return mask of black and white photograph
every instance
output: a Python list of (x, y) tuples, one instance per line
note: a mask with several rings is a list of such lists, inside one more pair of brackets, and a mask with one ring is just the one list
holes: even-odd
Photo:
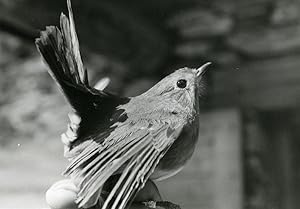
[(150, 1), (138, 0), (0, 0), (0, 209), (298, 209), (300, 205), (300, 0), (154, 0)]

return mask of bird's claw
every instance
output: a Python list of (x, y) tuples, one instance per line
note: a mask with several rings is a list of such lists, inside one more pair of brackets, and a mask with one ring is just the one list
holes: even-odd
[(156, 208), (156, 203), (158, 202), (154, 201), (150, 200), (152, 201), (143, 202), (144, 205), (149, 208), (154, 209)]

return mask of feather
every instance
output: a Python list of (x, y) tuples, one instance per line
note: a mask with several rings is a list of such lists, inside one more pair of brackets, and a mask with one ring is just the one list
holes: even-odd
[[(123, 102), (120, 98), (112, 94), (90, 87), (88, 80), (88, 74), (86, 69), (84, 68), (80, 53), (79, 43), (76, 32), (70, 0), (68, 0), (69, 19), (62, 13), (60, 17), (60, 29), (54, 26), (48, 26), (45, 31), (42, 31), (40, 36), (35, 42), (38, 50), (42, 56), (45, 62), (49, 67), (48, 72), (57, 83), (65, 96), (77, 113), (81, 116), (85, 116), (88, 111), (93, 111), (95, 108), (95, 102), (99, 106), (99, 100), (101, 105), (103, 100), (108, 100), (108, 102), (116, 102), (117, 105)], [(116, 107), (115, 103), (112, 107)], [(101, 96), (96, 98), (95, 96)]]
[[(156, 121), (140, 123), (131, 121), (126, 121), (128, 122), (119, 124), (111, 135), (104, 140), (100, 144), (95, 143), (85, 148), (85, 150), (74, 159), (66, 170), (65, 174), (70, 175), (74, 178), (77, 183), (76, 178), (80, 180), (78, 185), (80, 189), (77, 201), (79, 207), (89, 207), (91, 202), (95, 202), (94, 197), (100, 193), (103, 186), (110, 177), (120, 172), (122, 174), (105, 200), (102, 209), (110, 207), (116, 209), (123, 209), (126, 205), (143, 186), (153, 172), (159, 161), (177, 137), (177, 130), (183, 127), (171, 128), (172, 124), (162, 123)], [(144, 128), (144, 125), (150, 126), (152, 129)], [(127, 130), (122, 129), (127, 126)], [(131, 124), (130, 129), (128, 124)]]
[[(96, 172), (84, 186), (83, 186), (78, 194), (80, 200), (76, 202), (80, 203), (78, 207), (82, 207), (88, 200), (93, 194), (98, 189), (99, 185), (103, 185), (107, 180), (107, 179), (115, 173), (122, 165), (145, 146), (145, 140), (139, 139), (139, 141), (131, 147), (118, 158), (112, 160), (103, 167)], [(120, 155), (120, 152), (118, 152), (117, 155)], [(81, 200), (81, 196), (82, 198), (83, 196), (82, 201)]]
[[(94, 134), (95, 130), (103, 132), (108, 135), (113, 129), (109, 129), (109, 125), (114, 123), (117, 121), (107, 121), (111, 116), (113, 114), (117, 111), (116, 107), (129, 101), (129, 98), (122, 98), (104, 91), (93, 88), (89, 85), (87, 70), (84, 68), (80, 53), (79, 44), (76, 32), (70, 0), (68, 0), (68, 4), (69, 18), (62, 13), (60, 17), (60, 28), (53, 26), (46, 27), (46, 30), (42, 31), (39, 38), (37, 38), (35, 42), (38, 50), (42, 56), (44, 61), (48, 66), (48, 72), (58, 85), (60, 89), (80, 119), (80, 121), (77, 125), (76, 130), (76, 134), (71, 140), (67, 141), (65, 137), (64, 142), (69, 147), (66, 151), (65, 156), (69, 158), (74, 158), (81, 152), (85, 150), (89, 152), (95, 151), (96, 150), (86, 149), (89, 143), (84, 143)], [(106, 137), (101, 133), (96, 137), (101, 140)], [(90, 154), (81, 155), (82, 158), (86, 157), (90, 157)], [(101, 117), (96, 117), (96, 115), (101, 115)], [(78, 157), (77, 161), (82, 161)], [(115, 120), (119, 120), (117, 116)]]
[[(128, 186), (131, 184), (134, 179), (134, 178), (138, 172), (138, 170), (152, 153), (153, 153), (154, 150), (151, 145), (147, 147), (137, 156), (138, 157), (132, 159), (131, 162), (126, 167), (122, 173), (121, 177), (120, 178), (115, 186), (105, 201), (104, 206), (103, 204), (103, 209), (105, 209), (107, 205), (116, 194), (117, 190), (118, 191), (118, 195), (115, 200), (113, 205), (112, 208), (115, 208), (118, 203), (123, 195), (125, 190), (128, 190)], [(120, 187), (123, 182), (123, 185), (121, 189), (118, 187)]]
[(84, 70), (82, 61), (79, 48), (79, 42), (78, 40), (76, 31), (75, 26), (73, 14), (71, 5), (71, 1), (69, 0), (67, 2), (69, 14), (70, 22), (70, 33), (72, 46), (74, 57), (77, 62), (76, 62), (78, 69), (79, 74), (83, 77), (83, 81), (85, 81), (85, 77), (84, 76), (86, 75), (85, 70)]

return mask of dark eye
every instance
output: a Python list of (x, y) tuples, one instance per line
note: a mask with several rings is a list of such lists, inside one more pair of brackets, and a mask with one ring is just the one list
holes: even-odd
[(187, 84), (187, 81), (185, 79), (181, 79), (177, 81), (177, 86), (180, 88), (185, 88)]

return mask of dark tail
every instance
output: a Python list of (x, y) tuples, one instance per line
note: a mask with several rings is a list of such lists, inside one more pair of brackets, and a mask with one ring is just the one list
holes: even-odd
[(111, 117), (116, 110), (117, 106), (128, 102), (129, 98), (122, 98), (104, 91), (95, 89), (89, 85), (87, 70), (84, 69), (80, 53), (78, 39), (76, 34), (70, 0), (68, 0), (69, 20), (63, 13), (60, 18), (60, 29), (53, 26), (46, 27), (46, 30), (41, 32), (40, 37), (36, 39), (36, 45), (45, 62), (49, 67), (48, 71), (58, 85), (70, 104), (81, 119), (80, 126), (78, 130), (78, 138), (88, 136), (97, 129), (96, 127), (100, 124), (109, 124), (106, 120)]
[(76, 112), (81, 113), (87, 110), (92, 103), (94, 93), (95, 94), (99, 94), (99, 92), (93, 92), (96, 90), (89, 86), (87, 70), (83, 66), (79, 48), (79, 44), (75, 28), (70, 0), (68, 0), (69, 19), (63, 14), (61, 14), (60, 21), (60, 29), (54, 26), (48, 26), (45, 31), (42, 31), (40, 37), (36, 39), (36, 45), (44, 60), (49, 67), (49, 73), (58, 84), (67, 99)]

